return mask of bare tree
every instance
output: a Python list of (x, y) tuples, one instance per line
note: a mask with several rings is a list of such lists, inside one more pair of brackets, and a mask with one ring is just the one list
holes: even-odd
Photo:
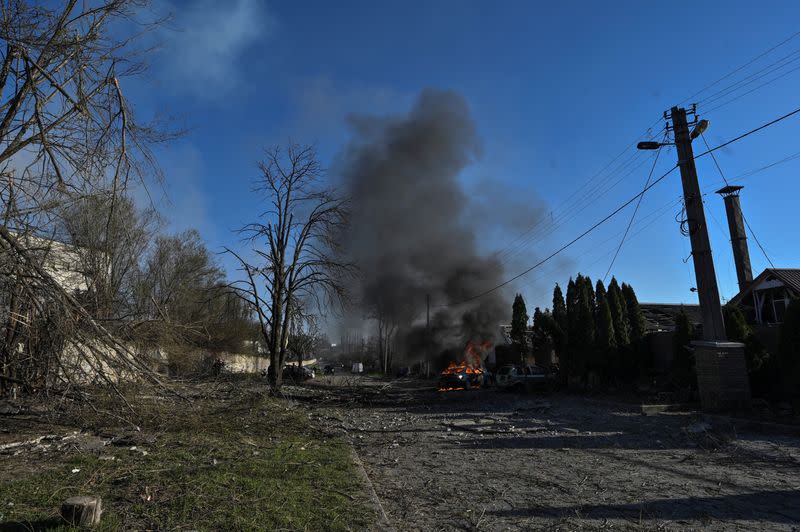
[(92, 195), (70, 204), (60, 215), (64, 241), (71, 243), (74, 247), (78, 262), (76, 266), (86, 282), (86, 293), (80, 298), (98, 319), (108, 322), (117, 322), (136, 318), (142, 313), (135, 295), (142, 275), (141, 268), (142, 259), (147, 255), (151, 240), (161, 221), (152, 208), (138, 209), (130, 198), (122, 195), (116, 199), (105, 195)]
[(291, 145), (286, 148), (276, 147), (266, 151), (266, 160), (259, 163), (261, 173), (256, 190), (264, 195), (269, 205), (258, 221), (246, 225), (241, 232), (251, 244), (255, 260), (245, 259), (241, 254), (228, 250), (239, 262), (246, 278), (234, 285), (255, 310), (270, 357), (268, 379), (273, 391), (279, 391), (282, 382), (281, 370), (285, 362), (292, 318), (301, 301), (313, 302), (318, 309), (341, 303), (345, 297), (343, 279), (353, 271), (353, 266), (340, 258), (338, 238), (347, 222), (346, 202), (322, 183), (323, 173), (313, 147)]
[(152, 323), (153, 343), (178, 347), (196, 346), (212, 349), (240, 349), (242, 339), (253, 339), (251, 314), (250, 309), (224, 281), (224, 273), (216, 263), (196, 230), (189, 230), (173, 236), (159, 236), (143, 270), (138, 290), (139, 308), (144, 309), (144, 317)]
[(399, 281), (396, 285), (390, 282), (382, 281), (382, 289), (372, 289), (368, 290), (369, 297), (361, 302), (369, 311), (367, 317), (374, 320), (377, 330), (377, 354), (381, 371), (387, 376), (391, 374), (394, 361), (394, 355), (397, 350), (398, 337), (403, 331), (402, 325), (411, 323), (418, 311), (411, 298), (403, 298), (398, 292), (404, 284)]
[(393, 360), (395, 335), (398, 329), (397, 319), (394, 314), (383, 306), (379, 306), (376, 310), (374, 318), (377, 323), (377, 330), (378, 334), (377, 339), (378, 357), (381, 370), (387, 377), (391, 372)]
[[(141, 72), (143, 67), (132, 42), (148, 26), (136, 24), (135, 16), (145, 2), (138, 0), (68, 0), (64, 2), (5, 0), (0, 5), (0, 201), (3, 207), (0, 228), (0, 267), (4, 276), (0, 322), (3, 342), (0, 348), (0, 393), (18, 385), (28, 389), (51, 385), (53, 375), (62, 378), (69, 373), (61, 357), (65, 344), (74, 351), (78, 366), (90, 369), (97, 377), (111, 383), (107, 370), (113, 365), (120, 372), (147, 374), (148, 366), (130, 353), (51, 268), (75, 250), (53, 242), (55, 219), (71, 204), (102, 192), (110, 199), (109, 220), (131, 178), (141, 179), (151, 170), (158, 173), (148, 146), (167, 137), (154, 128), (138, 125), (122, 90), (121, 78)], [(122, 21), (129, 25), (130, 35), (125, 37)]]
[(292, 315), (290, 318), (290, 328), (287, 346), (288, 351), (297, 362), (298, 366), (302, 366), (304, 359), (308, 358), (319, 345), (319, 326), (317, 316), (313, 314), (305, 312), (302, 305), (298, 304), (292, 310)]

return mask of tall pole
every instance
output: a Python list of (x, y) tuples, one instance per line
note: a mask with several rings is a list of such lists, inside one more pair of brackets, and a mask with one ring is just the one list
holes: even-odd
[(709, 341), (723, 342), (727, 340), (721, 309), (720, 300), (700, 189), (695, 164), (686, 112), (685, 108), (673, 107), (670, 111), (682, 183), (686, 214), (686, 221), (690, 239), (700, 307), (703, 324), (703, 339)]
[(430, 374), (430, 360), (431, 356), (430, 349), (431, 344), (430, 325), (430, 295), (426, 293), (426, 353), (425, 368), (426, 378), (429, 378)]
[(739, 192), (743, 187), (729, 185), (717, 191), (717, 193), (723, 195), (730, 234), (733, 254), (739, 288), (740, 292), (744, 291), (753, 281), (751, 264), (745, 229), (745, 226), (740, 203)]

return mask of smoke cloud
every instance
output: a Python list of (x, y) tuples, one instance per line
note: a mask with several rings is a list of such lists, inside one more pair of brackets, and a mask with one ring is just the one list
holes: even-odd
[[(362, 275), (353, 288), (362, 318), (381, 318), (396, 326), (399, 351), (414, 360), (420, 358), (422, 353), (438, 353), (447, 348), (462, 348), (469, 339), (498, 340), (498, 324), (508, 319), (509, 305), (498, 292), (456, 307), (446, 306), (469, 298), (500, 282), (503, 274), (500, 262), (478, 251), (475, 224), (486, 223), (485, 218), (471, 215), (471, 202), (458, 180), (458, 175), (480, 155), (480, 142), (466, 100), (455, 92), (428, 89), (422, 92), (408, 114), (403, 116), (351, 116), (352, 139), (339, 156), (335, 168), (345, 192), (352, 198), (352, 219), (345, 240), (350, 255), (360, 268)], [(426, 296), (430, 296), (433, 339), (429, 340), (425, 331)]]

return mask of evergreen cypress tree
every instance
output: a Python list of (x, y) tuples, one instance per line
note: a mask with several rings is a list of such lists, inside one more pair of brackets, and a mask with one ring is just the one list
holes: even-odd
[(595, 339), (594, 309), (592, 303), (594, 292), (589, 279), (579, 274), (575, 281), (577, 295), (576, 306), (576, 319), (574, 325), (574, 342), (572, 332), (570, 338), (570, 343), (576, 358), (574, 366), (577, 374), (583, 374), (587, 369), (587, 365), (594, 347)]
[(729, 340), (735, 342), (746, 342), (748, 338), (752, 333), (752, 330), (746, 322), (744, 315), (741, 310), (737, 307), (725, 304), (722, 308), (726, 332)]
[(556, 284), (553, 292), (552, 311), (552, 316), (558, 326), (565, 330), (566, 330), (567, 318), (567, 310), (563, 295), (560, 286)]
[[(567, 287), (565, 303), (567, 313), (568, 323), (568, 328), (570, 327), (569, 322), (575, 318), (576, 314), (577, 302), (576, 281), (571, 278), (570, 277)], [(578, 279), (582, 278), (579, 274)]]
[(726, 332), (730, 341), (745, 343), (745, 354), (748, 371), (750, 375), (751, 389), (754, 393), (770, 395), (776, 391), (773, 386), (774, 376), (769, 374), (776, 369), (770, 366), (770, 355), (761, 343), (748, 323), (740, 308), (732, 305), (724, 305), (722, 309)]
[(512, 307), (512, 315), (510, 336), (512, 341), (518, 350), (521, 357), (524, 358), (527, 346), (526, 335), (529, 317), (527, 313), (525, 302), (521, 294), (516, 294)]
[(567, 348), (567, 310), (563, 295), (560, 286), (556, 284), (553, 291), (553, 304), (551, 329), (550, 333), (553, 339), (555, 349), (561, 365), (565, 365), (568, 356), (566, 352)]
[(567, 286), (566, 297), (567, 323), (567, 338), (571, 337), (575, 332), (578, 315), (577, 311), (578, 307), (578, 291), (577, 287), (581, 277), (579, 274), (576, 280), (570, 279)]
[(536, 329), (541, 327), (541, 322), (543, 313), (539, 307), (535, 307), (534, 312), (532, 316), (532, 320), (531, 329), (535, 331)]
[(618, 348), (625, 348), (629, 346), (630, 342), (630, 326), (627, 313), (627, 308), (618, 283), (614, 276), (608, 286), (607, 295), (614, 326)]
[(584, 284), (587, 291), (590, 308), (594, 311), (596, 308), (596, 297), (593, 284), (590, 277), (586, 276), (584, 279)]
[(629, 337), (630, 347), (625, 353), (627, 356), (626, 365), (630, 372), (628, 376), (634, 378), (644, 370), (652, 365), (647, 355), (644, 342), (645, 328), (645, 321), (634, 290), (629, 284), (622, 283), (621, 292), (627, 315), (629, 327)]
[(537, 357), (544, 349), (547, 342), (547, 335), (543, 327), (544, 326), (543, 319), (543, 314), (539, 307), (535, 307), (532, 319), (531, 335), (532, 339), (532, 350), (535, 357)]
[(630, 334), (629, 338), (632, 345), (637, 346), (642, 342), (645, 332), (645, 321), (635, 292), (629, 284), (623, 283), (621, 289), (624, 300), (628, 318), (628, 322), (630, 326)]
[(607, 294), (604, 286), (602, 280), (598, 279), (595, 292), (596, 300), (596, 310), (595, 314), (596, 330), (596, 360), (595, 369), (603, 372), (608, 373), (609, 367), (613, 366), (613, 361), (616, 355), (616, 337), (613, 324), (613, 319), (608, 301)]
[(570, 279), (567, 286), (566, 299), (567, 322), (565, 348), (566, 359), (563, 364), (566, 372), (567, 377), (573, 375), (575, 371), (578, 356), (576, 353), (576, 343), (578, 339), (577, 325), (579, 320), (578, 315), (578, 299), (577, 280), (581, 279), (580, 274), (576, 280)]

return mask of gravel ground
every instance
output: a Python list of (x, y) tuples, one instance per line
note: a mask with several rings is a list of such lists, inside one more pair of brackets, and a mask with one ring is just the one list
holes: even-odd
[(393, 529), (400, 530), (581, 530), (585, 529), (744, 530), (800, 530), (800, 438), (739, 432), (730, 424), (715, 423), (695, 414), (675, 413), (648, 416), (577, 397), (557, 394), (548, 396), (518, 395), (494, 390), (436, 393), (429, 383), (406, 380), (386, 382), (335, 378), (293, 391), (299, 400), (316, 403), (309, 416), (329, 429), (348, 435)]

